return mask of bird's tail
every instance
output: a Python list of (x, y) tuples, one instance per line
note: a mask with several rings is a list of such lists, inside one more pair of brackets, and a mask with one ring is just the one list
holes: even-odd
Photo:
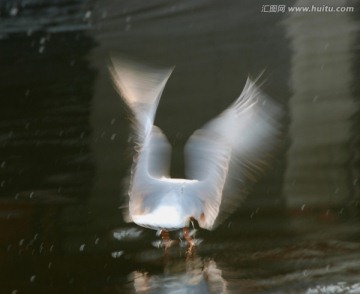
[(166, 83), (172, 72), (173, 68), (155, 68), (147, 66), (116, 57), (117, 58), (111, 58), (111, 63), (109, 67), (112, 77), (115, 86), (120, 95), (132, 111), (135, 117), (136, 122), (137, 134), (144, 139), (149, 135), (153, 125), (159, 100)]

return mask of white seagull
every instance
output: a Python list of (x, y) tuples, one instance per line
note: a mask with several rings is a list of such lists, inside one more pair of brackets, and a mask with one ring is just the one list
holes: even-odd
[(187, 230), (190, 221), (195, 218), (201, 228), (212, 230), (237, 208), (246, 194), (249, 183), (253, 183), (262, 174), (279, 142), (282, 126), (281, 122), (282, 108), (259, 89), (254, 82), (248, 79), (241, 94), (236, 101), (218, 116), (193, 133), (185, 147), (185, 169), (186, 179), (170, 178), (169, 171), (171, 146), (162, 131), (153, 124), (160, 97), (173, 69), (157, 69), (120, 59), (113, 58), (109, 67), (116, 89), (133, 114), (133, 121), (136, 153), (134, 157), (129, 190), (129, 220), (144, 227), (163, 231), (163, 240), (167, 238), (169, 230), (184, 229), (184, 238), (191, 243), (191, 239)]

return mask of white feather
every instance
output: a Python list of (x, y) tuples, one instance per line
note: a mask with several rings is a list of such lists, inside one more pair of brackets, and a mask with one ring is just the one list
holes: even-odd
[(270, 154), (274, 149), (281, 130), (280, 118), (282, 109), (257, 88), (254, 82), (248, 80), (240, 97), (225, 111), (191, 136), (185, 148), (186, 174), (189, 179), (170, 179), (168, 174), (171, 147), (161, 130), (153, 124), (160, 96), (173, 69), (155, 69), (120, 59), (113, 59), (110, 69), (116, 88), (133, 113), (136, 139), (136, 153), (134, 160), (129, 191), (129, 212), (131, 220), (139, 225), (155, 229), (177, 229), (187, 226), (190, 219), (195, 218), (203, 228), (212, 229), (239, 205), (244, 195), (241, 191), (245, 189), (248, 182), (256, 180), (263, 170)]
[[(240, 96), (233, 104), (217, 117), (205, 125), (200, 131), (196, 131), (190, 138), (185, 150), (187, 168), (186, 175), (191, 178), (200, 179), (204, 182), (217, 183), (218, 187), (217, 194), (210, 185), (205, 185), (208, 189), (202, 189), (202, 193), (207, 199), (204, 208), (204, 220), (199, 222), (200, 226), (210, 229), (222, 222), (227, 216), (239, 206), (247, 194), (248, 187), (258, 179), (265, 169), (273, 152), (278, 144), (281, 133), (281, 123), (282, 111), (281, 107), (264, 94), (249, 78)], [(220, 174), (215, 174), (215, 169)], [(227, 161), (223, 159), (229, 157)], [(210, 169), (214, 173), (209, 173)]]

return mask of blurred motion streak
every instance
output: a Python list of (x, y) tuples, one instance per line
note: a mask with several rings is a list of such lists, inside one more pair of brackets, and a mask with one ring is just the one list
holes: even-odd
[(281, 144), (283, 108), (260, 90), (252, 80), (248, 79), (240, 96), (223, 112), (192, 134), (184, 147), (185, 161), (185, 174), (187, 178), (171, 178), (169, 171), (171, 146), (166, 137), (159, 128), (153, 125), (161, 94), (173, 69), (156, 69), (116, 57), (112, 59), (110, 69), (115, 86), (131, 111), (134, 134), (133, 144), (135, 152), (129, 188), (129, 219), (139, 225), (158, 230), (172, 230), (188, 227), (191, 219), (196, 219), (201, 227), (209, 230), (213, 229), (238, 207), (248, 192), (249, 184), (256, 181), (263, 173), (275, 150)]

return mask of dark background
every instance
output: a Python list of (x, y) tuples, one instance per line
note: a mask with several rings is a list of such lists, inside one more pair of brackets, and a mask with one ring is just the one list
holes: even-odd
[[(359, 252), (359, 159), (359, 5), (354, 1), (272, 1), (274, 5), (299, 6), (323, 5), (354, 6), (356, 11), (349, 13), (261, 13), (266, 1), (159, 1), (86, 1), (24, 0), (20, 1), (0, 1), (0, 245), (0, 288), (6, 293), (130, 293), (146, 289), (150, 293), (192, 293), (222, 293), (226, 289), (233, 293), (307, 292), (334, 287), (340, 291), (359, 290), (358, 277), (360, 273)], [(130, 128), (125, 109), (112, 86), (107, 67), (110, 54), (118, 54), (153, 65), (176, 66), (163, 94), (155, 123), (163, 129), (173, 147), (171, 174), (175, 177), (183, 176), (183, 147), (191, 133), (226, 108), (240, 93), (248, 75), (257, 77), (265, 68), (263, 90), (286, 107), (287, 115), (284, 122), (287, 134), (270, 170), (256, 185), (246, 201), (236, 213), (214, 232), (198, 231), (198, 238), (202, 241), (192, 259), (185, 259), (185, 248), (173, 248), (165, 260), (162, 250), (154, 248), (155, 232), (123, 222), (121, 206), (126, 202), (126, 180), (131, 163), (131, 147), (128, 142)]]

